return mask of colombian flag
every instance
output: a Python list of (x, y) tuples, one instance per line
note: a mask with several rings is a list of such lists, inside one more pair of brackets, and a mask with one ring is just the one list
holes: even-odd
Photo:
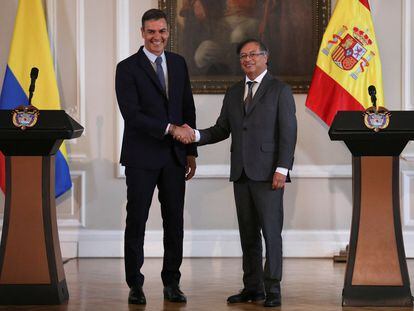
[[(10, 50), (9, 58), (2, 89), (0, 97), (0, 109), (13, 109), (22, 104), (28, 105), (28, 91), (30, 83), (30, 72), (33, 66), (39, 68), (39, 75), (36, 84), (36, 89), (33, 97), (32, 104), (41, 110), (56, 110), (60, 109), (60, 101), (58, 89), (52, 61), (42, 0), (20, 0), (18, 7), (13, 37)], [(56, 198), (71, 188), (71, 182), (67, 158), (66, 149), (63, 144), (56, 155), (55, 168), (55, 184)], [(4, 192), (5, 186), (5, 162), (4, 156), (0, 153), (0, 186)]]
[(337, 111), (344, 110), (364, 110), (371, 106), (370, 97), (367, 90), (370, 85), (376, 86), (377, 92), (377, 106), (384, 106), (381, 63), (368, 0), (338, 0), (336, 7), (324, 35), (319, 52), (316, 66), (311, 85), (306, 102), (306, 106), (320, 117), (326, 124), (331, 125)]

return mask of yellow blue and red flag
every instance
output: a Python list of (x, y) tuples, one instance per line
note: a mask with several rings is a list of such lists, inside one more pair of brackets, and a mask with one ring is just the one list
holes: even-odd
[[(39, 74), (36, 85), (36, 90), (33, 97), (32, 104), (41, 110), (56, 110), (61, 109), (60, 104), (60, 99), (52, 59), (47, 31), (45, 16), (42, 0), (20, 0), (17, 11), (13, 36), (5, 75), (0, 97), (0, 109), (13, 109), (20, 105), (28, 105), (28, 91), (30, 83), (30, 72), (33, 66), (39, 68)], [(65, 145), (63, 144), (56, 155), (55, 166), (55, 196), (59, 196), (71, 188), (71, 182)], [(0, 186), (4, 192), (5, 186), (5, 164), (4, 157), (1, 153), (0, 162)]]
[(370, 85), (376, 86), (378, 106), (384, 106), (381, 63), (369, 4), (369, 0), (338, 0), (333, 14), (325, 32), (318, 55), (317, 62), (311, 85), (306, 101), (306, 106), (320, 117), (326, 124), (331, 125), (337, 111), (344, 110), (364, 110), (371, 106), (370, 97), (367, 90)]

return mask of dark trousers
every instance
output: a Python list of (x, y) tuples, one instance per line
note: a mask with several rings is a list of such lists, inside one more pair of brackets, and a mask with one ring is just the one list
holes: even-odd
[(163, 266), (161, 274), (162, 280), (164, 285), (172, 285), (179, 284), (181, 274), (179, 269), (182, 262), (183, 240), (183, 212), (185, 188), (185, 168), (179, 164), (174, 155), (171, 153), (171, 158), (165, 166), (160, 169), (154, 170), (149, 170), (132, 167), (126, 167), (125, 171), (127, 188), (127, 213), (124, 246), (126, 280), (129, 287), (136, 286), (142, 286), (144, 282), (144, 275), (140, 272), (144, 259), (144, 253), (143, 248), (146, 223), (155, 188), (157, 185), (159, 191), (158, 198), (161, 204), (161, 212), (163, 221), (164, 237), (164, 255)]
[[(280, 293), (280, 282), (282, 278), (282, 239), (281, 235), (283, 223), (283, 189), (272, 190), (271, 186), (271, 182), (260, 182), (251, 180), (244, 174), (238, 181), (234, 182), (234, 191), (243, 257), (243, 278), (244, 288), (253, 291), (266, 291), (266, 293)], [(266, 249), (266, 259), (264, 268), (263, 270), (262, 249), (262, 231)]]

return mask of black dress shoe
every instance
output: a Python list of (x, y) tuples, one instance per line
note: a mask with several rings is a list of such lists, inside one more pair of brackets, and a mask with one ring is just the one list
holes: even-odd
[(254, 291), (249, 291), (245, 289), (242, 289), (239, 294), (233, 295), (228, 297), (227, 301), (229, 304), (236, 303), (240, 303), (252, 301), (252, 302), (257, 301), (264, 300), (266, 295), (262, 292)]
[(128, 298), (128, 303), (131, 304), (135, 304), (144, 305), (146, 304), (146, 300), (142, 287), (138, 286), (133, 286), (135, 287), (131, 287), (130, 290)]
[(183, 292), (180, 289), (178, 285), (175, 285), (171, 286), (165, 286), (164, 289), (163, 294), (164, 292), (164, 299), (169, 301), (172, 302), (186, 303), (187, 301), (187, 299)]
[(266, 298), (264, 303), (264, 307), (276, 307), (281, 306), (281, 298), (280, 294), (272, 293), (270, 293), (266, 295)]

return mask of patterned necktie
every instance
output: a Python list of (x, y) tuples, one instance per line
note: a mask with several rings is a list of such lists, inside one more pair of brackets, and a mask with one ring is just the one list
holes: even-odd
[(244, 101), (244, 109), (246, 114), (249, 110), (250, 105), (251, 105), (253, 100), (253, 96), (252, 91), (254, 83), (256, 83), (256, 81), (249, 81), (247, 82), (248, 88), (248, 92), (246, 97)]
[(156, 70), (157, 76), (159, 80), (164, 91), (166, 90), (166, 86), (164, 72), (162, 65), (162, 61), (163, 61), (161, 57), (159, 56), (158, 56), (155, 61), (156, 65)]

